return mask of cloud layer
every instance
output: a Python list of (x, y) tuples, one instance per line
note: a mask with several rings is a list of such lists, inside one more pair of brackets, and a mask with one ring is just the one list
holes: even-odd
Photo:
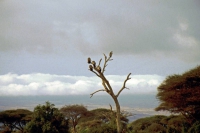
[[(0, 95), (2, 96), (6, 96), (10, 95), (14, 96), (23, 95), (84, 95), (84, 94), (88, 95), (97, 90), (102, 88), (101, 80), (96, 77), (75, 76), (63, 75), (56, 75), (44, 74), (40, 73), (20, 75), (9, 73), (8, 74), (2, 75), (0, 77)], [(157, 86), (162, 82), (163, 78), (163, 77), (156, 75), (133, 75), (129, 81), (127, 82), (127, 86), (130, 90), (127, 89), (122, 92), (122, 94), (143, 94), (156, 93), (157, 91)], [(127, 76), (109, 75), (107, 77), (115, 92), (116, 92), (122, 87), (123, 83)], [(103, 93), (98, 93), (101, 94), (105, 94), (105, 92), (101, 92)]]
[(85, 54), (93, 54), (105, 52), (112, 50), (119, 54), (131, 54), (136, 55), (141, 54), (156, 55), (158, 54), (175, 56), (183, 60), (198, 60), (200, 56), (199, 52), (200, 48), (199, 31), (200, 14), (198, 12), (200, 11), (199, 7), (200, 3), (196, 1), (179, 0), (175, 2), (171, 1), (169, 2), (149, 0), (142, 1), (138, 0), (134, 1), (97, 1), (95, 2), (91, 0), (85, 1), (47, 1), (46, 0), (42, 1), (33, 2), (29, 0), (22, 0), (20, 3), (13, 0), (8, 0), (6, 1), (1, 1), (0, 16), (1, 21), (0, 30), (1, 43), (0, 47), (1, 51), (23, 51), (45, 53), (54, 52), (58, 54), (71, 49), (80, 51)]
[(44, 0), (40, 1), (24, 0), (17, 1), (15, 0), (4, 0), (0, 2), (0, 74), (15, 73), (19, 74), (40, 73), (46, 73), (62, 75), (83, 75), (90, 76), (87, 71), (88, 67), (85, 61), (89, 56), (97, 61), (101, 58), (103, 53), (106, 54), (113, 50), (114, 54), (114, 61), (109, 64), (108, 75), (112, 75), (116, 74), (123, 75), (130, 72), (134, 74), (155, 74), (165, 76), (176, 73), (181, 73), (194, 67), (199, 64), (200, 60), (200, 25), (200, 4), (199, 0), (188, 1), (188, 0), (165, 1), (145, 0), (126, 0), (122, 1), (118, 0), (103, 0), (99, 1), (89, 0), (85, 1), (79, 0), (64, 0), (54, 1)]

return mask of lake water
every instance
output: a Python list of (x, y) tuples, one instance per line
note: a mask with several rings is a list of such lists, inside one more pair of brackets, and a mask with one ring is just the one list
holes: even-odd
[[(114, 110), (115, 106), (113, 101), (112, 98), (107, 95), (95, 95), (91, 98), (90, 99), (90, 95), (67, 95), (65, 96), (1, 96), (0, 99), (0, 110), (17, 109), (19, 108), (28, 109), (32, 111), (37, 105), (41, 104), (43, 105), (47, 100), (51, 103), (55, 104), (56, 107), (59, 108), (65, 105), (76, 104), (81, 104), (87, 107), (89, 110), (99, 108), (110, 108), (109, 104), (111, 104)], [(129, 118), (131, 121), (135, 119), (152, 115), (161, 114), (167, 114), (164, 112), (155, 112), (153, 109), (159, 105), (159, 101), (157, 100), (155, 95), (151, 94), (152, 95), (123, 95), (119, 96), (119, 101), (121, 106), (121, 110), (127, 111), (133, 113), (131, 114), (135, 114)]]

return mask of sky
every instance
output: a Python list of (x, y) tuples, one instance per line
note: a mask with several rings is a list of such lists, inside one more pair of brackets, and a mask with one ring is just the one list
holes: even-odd
[(127, 75), (132, 72), (131, 79), (127, 83), (128, 90), (124, 90), (122, 94), (132, 94), (157, 93), (157, 88), (167, 76), (174, 74), (180, 74), (193, 68), (200, 64), (200, 25), (200, 0), (178, 0), (174, 1), (156, 0), (103, 0), (99, 1), (95, 0), (58, 0), (60, 1), (50, 0), (35, 1), (29, 0), (1, 0), (0, 5), (0, 96), (9, 95), (68, 95), (89, 94), (101, 88), (101, 80), (88, 70), (87, 58), (89, 57), (97, 62), (111, 51), (113, 51), (113, 60), (109, 62), (106, 68), (105, 74), (116, 92), (121, 88)]

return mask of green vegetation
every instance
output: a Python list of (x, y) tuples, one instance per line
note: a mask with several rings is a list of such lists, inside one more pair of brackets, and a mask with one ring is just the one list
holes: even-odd
[(15, 110), (8, 110), (1, 112), (0, 113), (0, 122), (3, 126), (2, 125), (3, 130), (1, 131), (6, 132), (12, 132), (18, 130), (22, 132), (23, 132), (23, 127), (31, 120), (31, 116), (32, 112), (28, 110), (24, 109), (19, 109)]
[(35, 107), (32, 117), (31, 121), (26, 125), (25, 130), (26, 133), (67, 133), (68, 131), (68, 123), (67, 121), (57, 108), (54, 107), (54, 104), (52, 104), (48, 102), (47, 101), (45, 105), (39, 105)]
[(173, 115), (169, 116), (155, 115), (157, 116), (153, 116), (139, 119), (129, 124), (128, 127), (131, 132), (132, 133), (184, 133), (189, 129), (190, 125), (183, 116), (179, 115), (175, 116)]
[[(131, 114), (124, 112), (120, 112), (120, 117), (119, 115), (120, 123), (121, 133), (200, 133), (200, 66), (199, 66), (181, 75), (176, 75), (168, 76), (164, 82), (158, 87), (158, 91), (157, 98), (162, 102), (156, 109), (157, 111), (164, 110), (168, 111), (175, 114), (169, 116), (157, 115), (149, 117), (139, 119), (130, 123), (129, 124), (127, 118)], [(33, 112), (23, 109), (12, 110), (8, 110), (0, 112), (0, 133), (118, 133), (119, 131), (117, 126), (116, 115), (117, 111), (113, 111), (111, 106), (111, 109), (105, 109), (101, 108), (88, 111), (86, 107), (82, 105), (67, 105), (63, 106), (60, 110), (54, 107), (56, 106), (48, 102), (44, 105), (40, 105), (36, 106)]]
[[(26, 119), (26, 123), (23, 124), (20, 129), (15, 127), (16, 128), (10, 128), (13, 126), (8, 126), (9, 121), (14, 118), (18, 115), (9, 115), (10, 110), (4, 111), (0, 113), (1, 119), (6, 111), (10, 118), (2, 119), (1, 120), (1, 123), (7, 123), (7, 126), (3, 126), (0, 133), (55, 133), (75, 133), (73, 132), (80, 133), (117, 133), (117, 129), (116, 124), (114, 112), (115, 114), (116, 112), (109, 109), (100, 108), (88, 111), (87, 109), (83, 114), (81, 110), (78, 114), (75, 107), (81, 107), (86, 108), (82, 105), (70, 105), (62, 107), (59, 111), (54, 105), (48, 102), (44, 105), (40, 105), (36, 106), (33, 113), (29, 111), (24, 111), (25, 116), (24, 114), (20, 121), (18, 122), (23, 123)], [(124, 133), (199, 133), (200, 129), (200, 123), (197, 121), (192, 124), (182, 115), (173, 115), (169, 116), (157, 115), (145, 118), (141, 118), (130, 123), (129, 122), (125, 113), (121, 113), (121, 123)], [(71, 107), (72, 107), (72, 111), (71, 116), (66, 116), (61, 109)], [(72, 119), (70, 117), (76, 118), (74, 116), (77, 112), (78, 119), (78, 123), (77, 121), (74, 131), (74, 126), (71, 122)], [(19, 112), (15, 110), (16, 113)]]
[[(91, 132), (98, 133), (117, 133), (117, 129), (116, 125), (115, 114), (113, 113), (117, 113), (109, 109), (98, 108), (100, 109), (95, 109), (87, 112), (87, 114), (80, 119), (80, 123), (78, 129), (80, 133), (93, 133)], [(121, 124), (123, 128), (124, 129), (125, 129), (127, 124), (128, 124), (128, 120), (122, 113), (120, 118), (121, 120)]]
[(196, 121), (200, 121), (200, 66), (197, 67), (181, 75), (176, 75), (168, 76), (164, 82), (158, 87), (158, 92), (157, 97), (161, 102), (161, 103), (156, 109), (157, 111), (161, 110), (165, 110), (170, 112), (172, 113), (181, 114), (185, 116), (192, 124)]
[(79, 132), (82, 133), (89, 133), (93, 132), (98, 133), (104, 132), (103, 131), (108, 133), (109, 132), (113, 132), (113, 133), (117, 132), (115, 124), (115, 118), (113, 118), (112, 111), (107, 109), (96, 109), (94, 110), (88, 111), (87, 114), (80, 119), (80, 123), (78, 127)]
[(60, 109), (60, 112), (64, 115), (67, 120), (69, 120), (69, 124), (72, 124), (70, 125), (73, 129), (73, 131), (74, 133), (78, 132), (76, 130), (76, 126), (77, 126), (80, 119), (81, 118), (87, 113), (87, 108), (85, 106), (81, 105), (67, 105), (63, 107)]

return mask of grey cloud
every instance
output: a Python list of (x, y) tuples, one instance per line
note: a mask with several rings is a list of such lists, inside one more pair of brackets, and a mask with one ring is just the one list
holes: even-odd
[[(67, 49), (68, 47), (66, 42), (59, 42), (59, 39), (56, 38), (56, 32), (54, 28), (55, 26), (53, 23), (56, 18), (54, 17), (60, 13), (58, 11), (57, 14), (54, 14), (54, 8), (54, 3), (50, 2), (47, 5), (43, 2), (36, 2), (26, 1), (18, 2), (10, 0), (8, 1), (1, 1), (1, 6), (3, 7), (1, 13), (4, 15), (1, 15), (1, 29), (3, 29), (0, 33), (0, 35), (3, 41), (0, 46), (1, 50), (26, 51), (34, 53), (37, 52), (43, 53), (48, 52), (54, 52), (52, 51), (61, 45), (62, 45), (62, 49)], [(12, 13), (6, 13), (7, 10)]]
[[(79, 31), (82, 30), (90, 36), (94, 41), (89, 42), (82, 32), (79, 36), (82, 40), (79, 43), (77, 40), (77, 46), (85, 55), (92, 52), (96, 54), (99, 51), (103, 51), (108, 52), (112, 50), (117, 54), (121, 54), (144, 55), (153, 56), (158, 55), (163, 57), (168, 56), (172, 58), (180, 59), (188, 62), (198, 62), (200, 57), (199, 51), (200, 49), (200, 42), (198, 38), (199, 32), (199, 27), (197, 22), (200, 22), (200, 17), (198, 13), (198, 9), (195, 2), (181, 1), (183, 2), (161, 2), (145, 1), (147, 2), (127, 3), (126, 2), (118, 4), (113, 4), (111, 9), (109, 6), (111, 5), (105, 5), (106, 9), (104, 10), (100, 10), (97, 8), (95, 13), (98, 12), (98, 18), (89, 19), (84, 23), (92, 25), (88, 31), (88, 29), (84, 31), (84, 27), (80, 27)], [(191, 37), (196, 42), (196, 46), (190, 47), (180, 45), (174, 37), (180, 29), (180, 23), (187, 23), (188, 29), (181, 33), (181, 38), (183, 43), (189, 43)], [(188, 12), (187, 8), (191, 8)]]
[[(138, 4), (143, 8), (137, 8), (138, 5), (131, 4), (128, 6), (123, 4), (118, 8), (114, 4), (106, 14), (102, 13), (96, 21), (92, 20), (97, 27), (95, 30), (98, 37), (98, 43), (101, 51), (109, 52), (111, 50), (115, 51), (115, 53), (128, 54), (138, 55), (142, 54), (150, 56), (153, 56), (158, 53), (162, 53), (161, 56), (171, 56), (171, 58), (177, 58), (188, 61), (198, 61), (200, 55), (198, 51), (200, 50), (200, 43), (198, 38), (199, 32), (199, 27), (197, 22), (200, 22), (200, 15), (196, 12), (200, 10), (196, 7), (195, 2), (190, 2), (184, 1), (180, 2), (161, 2), (155, 3), (146, 1), (146, 3)], [(176, 40), (174, 40), (174, 36), (179, 28), (180, 23), (185, 22), (185, 20), (189, 28), (183, 33), (186, 38), (181, 38), (183, 42), (188, 40), (188, 38), (193, 38), (196, 43), (196, 47), (190, 47), (180, 46)], [(87, 45), (86, 49), (82, 51), (89, 52), (88, 47), (96, 47), (92, 45)], [(188, 8), (190, 9), (188, 14)], [(185, 56), (189, 59), (184, 58)], [(126, 9), (123, 8), (126, 7)]]
[[(147, 72), (148, 74), (157, 73), (162, 74), (167, 71), (175, 72), (181, 68), (187, 69), (199, 63), (200, 55), (200, 42), (199, 38), (200, 34), (199, 24), (200, 20), (199, 7), (199, 1), (193, 1), (182, 0), (174, 1), (160, 1), (150, 0), (142, 1), (138, 0), (134, 1), (104, 1), (106, 0), (98, 1), (89, 0), (87, 1), (73, 1), (69, 0), (51, 1), (44, 0), (40, 1), (23, 0), (19, 1), (12, 0), (0, 1), (0, 44), (1, 68), (0, 73), (4, 74), (9, 72), (20, 73), (40, 72), (62, 74), (68, 71), (76, 73), (86, 74), (87, 67), (83, 69), (81, 60), (85, 60), (89, 56), (96, 58), (103, 55), (101, 53), (108, 53), (112, 50), (115, 56), (120, 59), (114, 66), (111, 74), (118, 73), (122, 74), (134, 71), (137, 67), (139, 74)], [(186, 30), (181, 30), (180, 24), (186, 24)], [(118, 72), (122, 67), (126, 68), (126, 72)], [(129, 63), (121, 65), (121, 60), (125, 60)], [(118, 57), (125, 54), (127, 61), (124, 56)], [(191, 43), (192, 45), (188, 47)], [(174, 67), (170, 65), (171, 63)]]
[[(132, 15), (126, 16), (128, 17), (124, 18), (128, 20), (120, 19), (110, 18), (107, 21), (110, 23), (106, 25), (100, 34), (104, 35), (101, 39), (102, 41), (104, 51), (105, 50), (113, 48), (114, 50), (115, 51), (125, 53), (133, 53), (131, 54), (138, 53), (150, 53), (153, 51), (158, 51), (169, 52), (173, 51), (175, 52), (180, 48), (175, 45), (178, 45), (170, 40), (173, 38), (174, 31), (172, 31), (177, 29), (179, 25), (179, 14), (175, 11), (177, 10), (163, 5), (162, 6), (158, 5), (153, 7), (151, 6), (146, 8), (150, 8), (148, 11), (148, 9), (143, 11), (139, 10), (137, 14), (140, 14), (140, 12), (145, 13), (137, 16), (140, 16), (134, 20)], [(192, 20), (188, 20), (189, 22), (191, 21), (195, 21), (197, 20), (193, 18)], [(183, 18), (188, 19), (187, 16), (183, 16)], [(184, 53), (184, 51), (181, 52)]]
[[(198, 24), (200, 18), (198, 13), (199, 9), (195, 6), (200, 2), (190, 2), (184, 1), (174, 2), (136, 1), (132, 2), (128, 1), (97, 1), (99, 2), (89, 1), (85, 2), (81, 1), (61, 1), (57, 2), (53, 1), (39, 1), (37, 2), (25, 1), (18, 3), (11, 0), (1, 2), (2, 9), (1, 22), (2, 23), (1, 29), (5, 29), (0, 34), (3, 41), (1, 46), (1, 50), (5, 49), (26, 50), (30, 51), (51, 52), (55, 52), (61, 50), (68, 50), (73, 45), (83, 53), (96, 53), (99, 51), (109, 52), (112, 48), (116, 53), (121, 53), (125, 54), (127, 53), (136, 54), (151, 53), (157, 51), (165, 52), (176, 51), (180, 48), (176, 46), (176, 43), (171, 40), (173, 36), (173, 30), (177, 29), (179, 23), (179, 19), (183, 19), (187, 21), (190, 28), (187, 32), (188, 34), (196, 39), (199, 35)], [(190, 10), (185, 10), (190, 7)], [(6, 13), (7, 10), (11, 13)]]

